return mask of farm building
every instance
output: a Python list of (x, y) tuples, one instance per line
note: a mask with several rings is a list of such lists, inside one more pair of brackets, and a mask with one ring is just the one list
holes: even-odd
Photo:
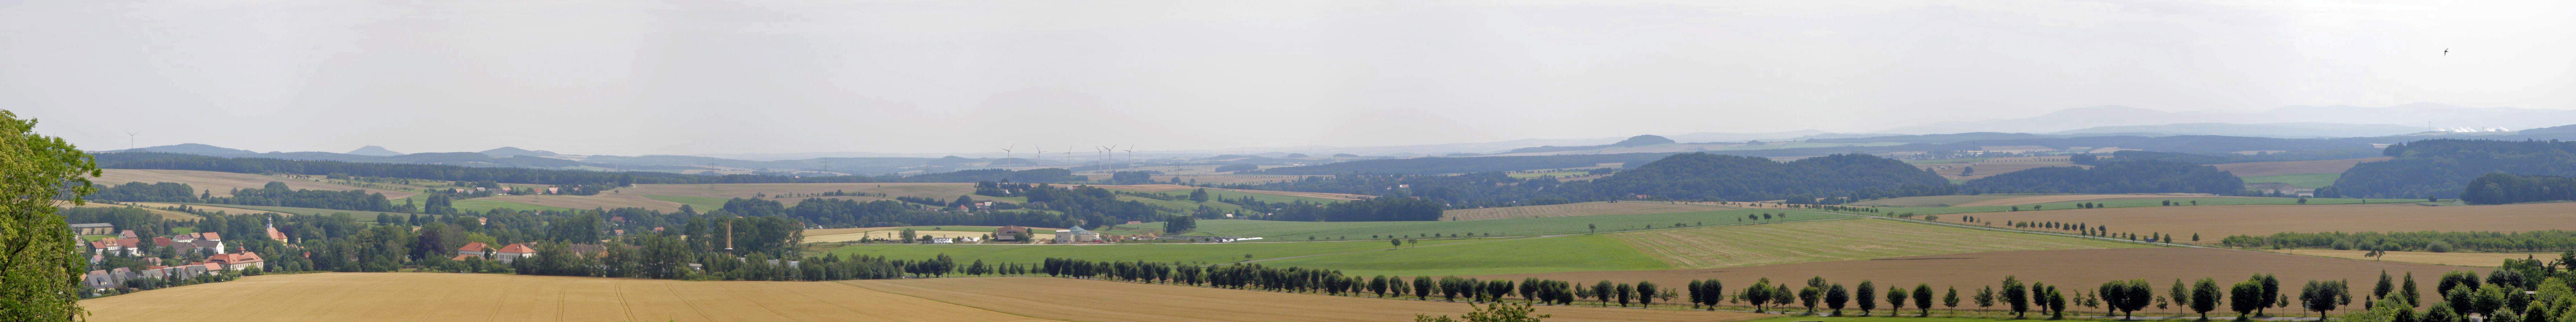
[(83, 223), (79, 224), (69, 224), (70, 228), (74, 230), (76, 235), (103, 235), (115, 233), (114, 225), (109, 223)]
[(1020, 237), (1027, 234), (1027, 228), (1018, 226), (1004, 226), (996, 229), (993, 236), (993, 240), (1000, 241), (1020, 241)]
[(1094, 242), (1100, 240), (1100, 235), (1096, 232), (1086, 230), (1078, 226), (1065, 230), (1055, 230), (1055, 243)]
[(459, 248), (456, 252), (459, 256), (485, 257), (490, 254), (491, 249), (481, 242), (471, 242)]
[(536, 251), (527, 244), (510, 244), (492, 253), (492, 257), (503, 262), (511, 262), (520, 259), (532, 257), (536, 256)]

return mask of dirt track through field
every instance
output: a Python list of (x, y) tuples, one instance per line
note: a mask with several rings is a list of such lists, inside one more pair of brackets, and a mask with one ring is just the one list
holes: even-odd
[[(1469, 311), (1467, 303), (1382, 299), (1102, 281), (1039, 277), (1015, 277), (1007, 278), (952, 278), (901, 280), (869, 280), (841, 282), (877, 291), (911, 296), (1031, 317), (1076, 321), (1327, 321), (1376, 322), (1409, 320), (1416, 314), (1457, 316)], [(1551, 322), (1630, 321), (1736, 321), (1775, 316), (1749, 313), (1550, 306), (1537, 306), (1534, 313), (1553, 315)]]
[[(2273, 273), (2287, 285), (2309, 280), (2341, 279), (2368, 286), (2383, 269), (2398, 277), (2412, 271), (2419, 284), (2427, 287), (2444, 272), (2464, 270), (2484, 272), (2491, 269), (2406, 263), (2365, 261), (2223, 249), (2154, 247), (2150, 248), (2026, 251), (1933, 255), (1727, 268), (1645, 271), (1578, 272), (1477, 276), (1481, 278), (1519, 279), (1526, 277), (1575, 281), (1609, 280), (1618, 282), (1651, 281), (1666, 285), (1685, 285), (1690, 279), (1720, 279), (1729, 290), (1740, 290), (1760, 278), (1768, 278), (1774, 283), (1799, 283), (1812, 276), (1850, 285), (1867, 278), (1881, 285), (1930, 284), (1938, 293), (1948, 286), (1958, 286), (1964, 294), (1980, 287), (1995, 285), (2007, 275), (2013, 275), (2026, 282), (2045, 282), (2066, 289), (2089, 290), (2105, 280), (2143, 278), (2155, 287), (2154, 294), (2163, 294), (2175, 279), (2214, 278), (2224, 285), (2242, 280), (2256, 273)], [(2429, 294), (2425, 299), (2439, 301)]]
[[(2422, 206), (2407, 204), (2184, 206), (2140, 207), (1980, 213), (1943, 216), (1941, 222), (1980, 225), (1989, 222), (2000, 228), (2008, 221), (2050, 221), (2104, 226), (2114, 233), (2159, 233), (2187, 237), (2198, 233), (2202, 243), (2213, 243), (2229, 235), (2268, 235), (2279, 232), (2493, 231), (2512, 232), (2555, 229), (2576, 230), (2576, 203), (2529, 204), (2478, 206)], [(1963, 223), (1959, 220), (1969, 216), (1977, 217), (1981, 223)]]
[(887, 293), (830, 282), (716, 282), (479, 274), (417, 273), (315, 273), (247, 277), (240, 280), (149, 291), (81, 301), (82, 306), (93, 311), (93, 321), (666, 321), (1047, 321)]
[(1731, 208), (1692, 204), (1677, 204), (1633, 201), (1631, 202), (1595, 202), (1533, 206), (1503, 207), (1464, 209), (1446, 211), (1443, 215), (1443, 220), (1481, 220), (1552, 217), (1664, 213), (1731, 210)]

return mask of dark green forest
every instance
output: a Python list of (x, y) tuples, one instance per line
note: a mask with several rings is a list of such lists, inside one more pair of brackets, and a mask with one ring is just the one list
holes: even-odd
[(2343, 196), (2386, 198), (2459, 198), (2471, 180), (2489, 173), (2569, 177), (2576, 175), (2576, 156), (2576, 142), (2436, 139), (2389, 145), (2382, 154), (2394, 158), (2388, 161), (2363, 163), (2346, 171), (2333, 185)]
[(2473, 204), (2504, 204), (2528, 202), (2576, 200), (2576, 178), (2557, 176), (2531, 175), (2517, 175), (2501, 173), (2489, 173), (2480, 176), (2468, 183), (2460, 197), (2462, 201)]
[(2210, 166), (2180, 162), (2153, 160), (2122, 160), (2118, 161), (2097, 162), (2098, 166), (2089, 169), (2078, 167), (2053, 167), (2037, 168), (2002, 174), (1968, 181), (1962, 188), (1974, 193), (2178, 193), (2239, 194), (2245, 190), (2242, 179)]

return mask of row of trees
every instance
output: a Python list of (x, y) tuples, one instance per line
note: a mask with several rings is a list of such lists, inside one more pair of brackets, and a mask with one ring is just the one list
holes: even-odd
[(2221, 245), (2232, 247), (2294, 248), (2328, 248), (2341, 250), (2420, 251), (2436, 252), (2467, 251), (2504, 251), (2525, 252), (2576, 249), (2576, 231), (2557, 230), (2518, 232), (2495, 232), (2491, 231), (2467, 232), (2424, 231), (2416, 232), (2283, 232), (2266, 236), (2234, 235), (2220, 239)]

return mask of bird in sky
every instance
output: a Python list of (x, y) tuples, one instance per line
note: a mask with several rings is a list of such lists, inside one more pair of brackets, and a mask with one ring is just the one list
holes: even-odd
[(2447, 56), (2447, 54), (2449, 51), (2446, 47), (2442, 52), (2444, 56)]

